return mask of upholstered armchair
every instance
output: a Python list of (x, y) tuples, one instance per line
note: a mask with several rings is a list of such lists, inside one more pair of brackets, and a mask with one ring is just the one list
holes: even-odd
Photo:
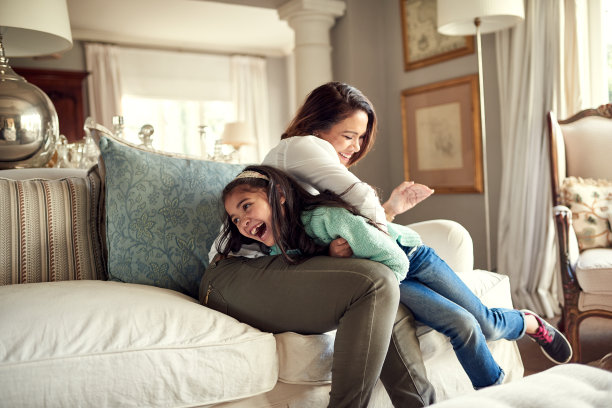
[(548, 114), (548, 130), (550, 145), (550, 158), (552, 182), (553, 212), (556, 227), (564, 301), (560, 326), (574, 349), (573, 362), (580, 362), (581, 357), (579, 331), (580, 322), (589, 317), (612, 318), (612, 105), (608, 104), (595, 109), (584, 110), (565, 120), (557, 120), (553, 111)]

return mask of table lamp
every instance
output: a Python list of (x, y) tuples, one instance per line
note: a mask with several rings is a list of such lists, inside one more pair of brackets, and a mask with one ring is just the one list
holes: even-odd
[(482, 149), (484, 191), (487, 267), (491, 271), (490, 226), (489, 194), (488, 183), (485, 111), (484, 96), (481, 39), (481, 33), (489, 33), (511, 27), (524, 19), (524, 9), (523, 0), (437, 0), (437, 14), (438, 32), (444, 35), (453, 36), (459, 36), (476, 35), (477, 46), (480, 104)]
[(71, 49), (72, 41), (66, 0), (1, 0), (0, 5), (0, 169), (19, 167), (39, 167), (47, 163), (53, 154), (54, 146), (59, 134), (57, 113), (51, 101), (43, 91), (15, 73), (8, 64), (8, 57), (25, 57), (51, 54)]
[(231, 122), (226, 124), (221, 138), (221, 143), (233, 146), (236, 150), (245, 145), (251, 145), (255, 143), (253, 136), (252, 137), (251, 132), (245, 122)]
[(245, 122), (230, 122), (226, 124), (219, 143), (222, 145), (229, 145), (233, 147), (233, 151), (222, 159), (223, 160), (232, 162), (239, 161), (239, 154), (242, 147), (246, 145), (255, 145), (255, 140), (249, 128)]

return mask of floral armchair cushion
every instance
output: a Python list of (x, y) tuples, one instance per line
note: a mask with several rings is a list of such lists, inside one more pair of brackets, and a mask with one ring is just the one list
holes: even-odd
[(604, 180), (585, 179), (578, 177), (569, 177), (564, 180), (561, 190), (561, 200), (572, 211), (572, 222), (578, 241), (580, 251), (591, 248), (612, 247), (612, 232), (611, 228), (612, 212), (612, 181)]

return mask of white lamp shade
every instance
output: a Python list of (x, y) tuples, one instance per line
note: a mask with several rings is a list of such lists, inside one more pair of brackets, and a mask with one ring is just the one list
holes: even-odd
[(476, 27), (474, 23), (476, 18), (481, 19), (480, 32), (484, 34), (508, 28), (524, 20), (524, 5), (523, 0), (437, 0), (437, 10), (438, 32), (445, 35), (454, 36), (459, 36), (472, 35), (476, 34)]
[(6, 57), (25, 57), (50, 54), (67, 50), (73, 46), (66, 0), (0, 0), (0, 33), (2, 37)]
[(237, 148), (238, 147), (244, 145), (248, 145), (256, 143), (246, 123), (242, 122), (231, 122), (226, 124), (221, 139), (221, 143), (231, 145)]

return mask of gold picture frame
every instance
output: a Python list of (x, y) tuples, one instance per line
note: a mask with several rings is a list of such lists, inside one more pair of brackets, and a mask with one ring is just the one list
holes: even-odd
[(437, 0), (399, 0), (400, 4), (402, 28), (404, 61), (404, 70), (406, 71), (441, 62), (446, 60), (474, 53), (474, 36), (445, 36), (437, 32)]
[(478, 75), (470, 75), (458, 78), (404, 90), (401, 94), (401, 100), (404, 152), (404, 175), (406, 180), (413, 180), (435, 189), (437, 193), (483, 193), (482, 151)]

